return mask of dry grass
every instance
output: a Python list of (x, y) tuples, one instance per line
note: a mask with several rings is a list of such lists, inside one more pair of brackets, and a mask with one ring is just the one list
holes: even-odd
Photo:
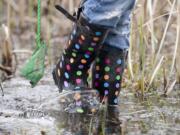
[[(163, 84), (163, 79), (164, 81), (166, 77), (166, 85), (164, 89), (166, 91), (164, 92), (171, 91), (167, 89), (172, 89), (172, 86), (176, 80), (175, 76), (178, 73), (175, 71), (175, 61), (178, 60), (176, 56), (178, 55), (177, 51), (179, 44), (179, 29), (178, 12), (178, 8), (177, 0), (171, 0), (173, 1), (168, 0), (162, 1), (164, 0), (153, 0), (155, 1), (150, 0), (146, 1), (138, 2), (137, 6), (134, 12), (133, 19), (132, 39), (131, 43), (131, 52), (128, 60), (132, 62), (129, 65), (132, 80), (135, 82), (137, 90), (139, 90), (143, 93), (152, 89), (155, 89)], [(163, 67), (165, 67), (166, 75), (163, 74)], [(180, 67), (179, 66), (177, 61), (176, 67)]]
[[(180, 19), (180, 4), (178, 0), (139, 0), (136, 5), (132, 18), (133, 22), (132, 24), (131, 45), (130, 51), (128, 59), (129, 59), (129, 69), (126, 75), (126, 85), (132, 87), (131, 82), (133, 82), (135, 88), (143, 93), (161, 86), (164, 86), (164, 90), (167, 92), (169, 88), (170, 90), (175, 81), (180, 82), (180, 59), (178, 54), (180, 53), (179, 45)], [(14, 1), (0, 0), (0, 25), (5, 24), (7, 25), (10, 31), (10, 35), (13, 46), (16, 52), (23, 50), (27, 52), (33, 48), (34, 48), (35, 35), (36, 29), (36, 11), (37, 5), (36, 1), (26, 0), (28, 1), (20, 0), (12, 0)], [(63, 37), (68, 34), (71, 28), (71, 22), (54, 9), (54, 5), (58, 3), (62, 5), (72, 13), (76, 7), (77, 8), (79, 1), (55, 0), (42, 0), (43, 13), (42, 20), (43, 38), (48, 44), (48, 58), (49, 64), (53, 64), (56, 57), (52, 54), (57, 54), (63, 48), (63, 45), (58, 45), (66, 43)], [(3, 41), (0, 39), (0, 43)]]

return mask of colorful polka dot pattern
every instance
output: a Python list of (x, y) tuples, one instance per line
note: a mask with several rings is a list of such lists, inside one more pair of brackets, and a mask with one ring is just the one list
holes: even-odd
[(89, 73), (88, 70), (90, 67), (90, 65), (95, 58), (95, 56), (97, 52), (100, 48), (100, 44), (99, 44), (103, 39), (105, 34), (104, 33), (100, 31), (96, 31), (93, 33), (88, 34), (88, 32), (92, 32), (93, 31), (88, 31), (84, 33), (82, 33), (82, 31), (78, 26), (73, 29), (72, 33), (69, 38), (68, 44), (64, 50), (61, 58), (59, 63), (56, 68), (56, 71), (58, 75), (58, 85), (62, 85), (60, 87), (63, 89), (73, 89), (73, 87), (87, 87), (87, 78)]
[(112, 104), (118, 104), (118, 98), (121, 86), (121, 81), (122, 75), (124, 68), (124, 56), (120, 56), (123, 55), (117, 50), (117, 51), (109, 53), (110, 50), (102, 52), (101, 51), (95, 61), (95, 63), (93, 69), (93, 87), (97, 89), (99, 92), (101, 96), (101, 99), (103, 99), (107, 97), (109, 103)]

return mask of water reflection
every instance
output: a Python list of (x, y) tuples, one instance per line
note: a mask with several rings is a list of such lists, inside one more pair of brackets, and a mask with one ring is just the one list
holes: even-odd
[(111, 134), (115, 135), (119, 135), (121, 132), (121, 123), (119, 119), (119, 107), (117, 106), (109, 106), (100, 104), (100, 102), (98, 94), (96, 90), (85, 90), (83, 91), (79, 91), (69, 92), (62, 94), (61, 95), (59, 99), (60, 109), (60, 111), (54, 111), (52, 114), (53, 116), (56, 120), (56, 124), (61, 133), (59, 134), (68, 135), (98, 135), (111, 135)]
[(117, 107), (110, 106), (108, 107), (103, 107), (95, 114), (89, 114), (81, 113), (83, 114), (77, 113), (68, 113), (64, 111), (54, 111), (52, 115), (54, 116), (56, 120), (56, 124), (60, 134), (67, 135), (121, 135), (121, 122), (119, 119), (119, 111)]
[(118, 135), (122, 133), (121, 122), (119, 118), (119, 107), (117, 106), (108, 106), (107, 109), (106, 125), (106, 134), (114, 134)]

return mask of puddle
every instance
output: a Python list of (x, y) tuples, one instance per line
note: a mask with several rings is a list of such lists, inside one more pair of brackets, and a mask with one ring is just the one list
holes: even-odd
[[(119, 113), (115, 109), (111, 109), (107, 115), (105, 115), (105, 107), (101, 107), (98, 113), (93, 114), (69, 113), (64, 112), (60, 103), (61, 99), (57, 89), (52, 80), (49, 69), (49, 71), (38, 85), (38, 86), (32, 89), (27, 81), (20, 77), (16, 77), (8, 81), (3, 84), (5, 96), (0, 98), (0, 135), (89, 135), (99, 135), (103, 134), (108, 135), (120, 135), (118, 134), (127, 135), (180, 135), (180, 92), (178, 86), (172, 93), (170, 97), (164, 98), (157, 95), (153, 94), (145, 101), (141, 101), (136, 98), (133, 93), (127, 90), (122, 90), (120, 97)], [(119, 116), (120, 121), (117, 120)]]

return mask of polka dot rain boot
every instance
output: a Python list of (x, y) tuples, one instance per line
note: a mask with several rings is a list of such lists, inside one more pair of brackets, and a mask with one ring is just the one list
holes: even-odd
[[(68, 93), (65, 97), (71, 97), (65, 102), (65, 106), (67, 106), (64, 110), (68, 112), (72, 113), (79, 112), (77, 113), (91, 112), (95, 112), (98, 107), (99, 103), (99, 97), (97, 91), (88, 88), (88, 81), (87, 83), (88, 74), (90, 67), (102, 45), (101, 44), (106, 36), (108, 31), (105, 29), (99, 26), (91, 24), (89, 24), (85, 18), (81, 15), (77, 22), (74, 26), (69, 38), (68, 44), (67, 45), (63, 52), (63, 54), (60, 59), (53, 72), (53, 76), (55, 83), (58, 87), (60, 92), (62, 91)], [(89, 98), (85, 98), (86, 96), (86, 91), (90, 91), (92, 92), (87, 95), (94, 95)], [(66, 100), (62, 99), (60, 100), (64, 101)], [(93, 102), (90, 101), (92, 100)]]
[(117, 48), (106, 45), (104, 45), (97, 57), (93, 66), (93, 88), (97, 89), (99, 91), (100, 95), (101, 101), (103, 101), (107, 100), (108, 104), (111, 105), (117, 105), (118, 103), (118, 98), (121, 86), (122, 75), (124, 70), (126, 57), (127, 57), (127, 52), (126, 50), (122, 50)]
[(65, 90), (74, 90), (77, 88), (84, 88), (88, 87), (87, 79), (88, 75), (88, 71), (93, 60), (94, 60), (97, 53), (101, 47), (101, 43), (104, 39), (106, 36), (107, 30), (99, 26), (91, 24), (89, 24), (85, 18), (81, 15), (78, 21), (74, 26), (69, 38), (69, 40), (66, 47), (63, 52), (63, 54), (60, 59), (53, 72), (53, 76), (55, 83), (58, 87), (60, 91)]
[(115, 134), (115, 133), (119, 134), (121, 131), (121, 122), (119, 119), (119, 112), (118, 99), (121, 87), (121, 83), (123, 72), (125, 67), (125, 63), (127, 55), (127, 50), (122, 50), (108, 45), (104, 45), (97, 57), (93, 66), (93, 71), (92, 75), (93, 83), (92, 81), (93, 88), (97, 89), (99, 91), (100, 95), (101, 102), (107, 103), (106, 119), (105, 124), (105, 130), (106, 134)]

